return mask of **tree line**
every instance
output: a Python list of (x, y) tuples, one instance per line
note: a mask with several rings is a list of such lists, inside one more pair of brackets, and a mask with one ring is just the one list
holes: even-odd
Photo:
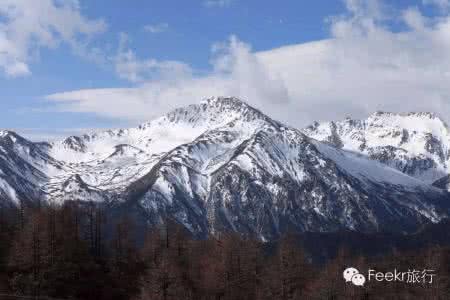
[[(105, 214), (101, 207), (91, 203), (67, 202), (59, 206), (0, 208), (0, 299), (20, 299), (25, 296), (31, 299), (89, 299), (172, 300), (184, 299), (188, 300), (283, 299), (450, 299), (450, 250), (446, 247), (429, 247), (413, 252), (392, 250), (383, 255), (373, 256), (354, 255), (355, 251), (348, 251), (343, 247), (336, 256), (321, 264), (314, 263), (295, 234), (287, 234), (275, 243), (263, 243), (257, 239), (230, 233), (223, 233), (204, 239), (192, 237), (181, 225), (167, 219), (160, 227), (147, 229), (143, 238), (138, 234), (133, 219), (125, 216), (113, 219)], [(417, 269), (432, 269), (436, 275), (432, 284), (414, 284), (403, 282), (368, 282), (361, 287), (345, 282), (341, 273), (351, 265), (361, 270), (374, 269), (381, 271)]]

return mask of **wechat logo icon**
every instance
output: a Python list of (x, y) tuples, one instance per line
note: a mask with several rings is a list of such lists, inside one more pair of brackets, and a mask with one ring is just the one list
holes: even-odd
[(353, 285), (358, 286), (364, 286), (364, 284), (366, 280), (365, 276), (359, 273), (359, 272), (356, 268), (350, 267), (346, 269), (345, 269), (343, 273), (343, 276), (346, 282), (352, 282)]

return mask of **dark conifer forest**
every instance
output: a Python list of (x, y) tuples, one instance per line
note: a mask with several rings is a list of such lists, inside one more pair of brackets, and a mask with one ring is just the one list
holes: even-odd
[[(150, 300), (201, 299), (366, 299), (450, 299), (450, 249), (448, 245), (449, 225), (444, 223), (424, 228), (422, 232), (404, 238), (387, 234), (366, 235), (349, 232), (321, 234), (287, 234), (278, 241), (271, 243), (263, 243), (254, 238), (224, 233), (205, 239), (194, 238), (181, 226), (169, 220), (161, 226), (139, 234), (132, 218), (122, 217), (112, 220), (93, 204), (83, 205), (73, 202), (67, 202), (63, 206), (14, 209), (2, 208), (0, 214), (0, 299), (113, 299)], [(364, 271), (369, 268), (385, 271), (396, 269), (433, 269), (436, 275), (432, 283), (413, 284), (404, 282), (368, 282), (362, 287), (346, 283), (342, 276), (342, 271), (349, 266), (354, 266)]]

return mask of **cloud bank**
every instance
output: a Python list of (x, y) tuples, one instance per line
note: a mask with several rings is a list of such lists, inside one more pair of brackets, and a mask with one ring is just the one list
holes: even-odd
[[(450, 113), (450, 16), (444, 1), (426, 1), (425, 5), (432, 5), (441, 13), (434, 17), (425, 16), (420, 7), (412, 7), (396, 12), (395, 20), (392, 11), (386, 12), (386, 4), (379, 1), (346, 0), (347, 11), (344, 15), (330, 17), (327, 22), (330, 33), (329, 39), (259, 52), (252, 51), (251, 46), (232, 36), (226, 41), (212, 46), (211, 57), (212, 72), (200, 75), (184, 62), (170, 62), (139, 58), (124, 45), (120, 51), (116, 63), (116, 73), (136, 84), (131, 88), (91, 89), (58, 93), (45, 97), (63, 111), (92, 112), (102, 116), (137, 122), (146, 121), (162, 114), (175, 107), (190, 104), (212, 95), (231, 95), (241, 97), (271, 116), (294, 126), (302, 127), (316, 120), (340, 119), (346, 116), (363, 117), (377, 110), (394, 111), (433, 111), (449, 120)], [(393, 21), (400, 23), (403, 30), (394, 32), (389, 25)]]

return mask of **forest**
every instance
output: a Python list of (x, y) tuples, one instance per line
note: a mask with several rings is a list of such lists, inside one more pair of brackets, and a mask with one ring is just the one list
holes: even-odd
[[(307, 238), (289, 232), (274, 243), (264, 243), (252, 237), (241, 236), (231, 233), (223, 233), (201, 239), (192, 236), (181, 226), (169, 219), (158, 227), (139, 233), (131, 217), (123, 216), (114, 220), (105, 214), (101, 208), (92, 203), (67, 202), (60, 206), (25, 207), (18, 209), (4, 207), (0, 209), (0, 299), (95, 299), (166, 300), (185, 299), (189, 300), (280, 299), (450, 299), (450, 248), (446, 245), (425, 243), (413, 248), (386, 243), (384, 249), (369, 254), (356, 243), (347, 243), (348, 238), (319, 236), (318, 240), (305, 244)], [(417, 269), (433, 270), (435, 276), (432, 283), (384, 282), (371, 281), (362, 286), (356, 286), (343, 280), (343, 272), (349, 265), (362, 270), (375, 269), (381, 271)], [(339, 240), (331, 254), (321, 255), (327, 247), (321, 244), (325, 240)], [(433, 235), (428, 233), (423, 235), (423, 240), (431, 240)], [(379, 236), (373, 240), (380, 244)]]

